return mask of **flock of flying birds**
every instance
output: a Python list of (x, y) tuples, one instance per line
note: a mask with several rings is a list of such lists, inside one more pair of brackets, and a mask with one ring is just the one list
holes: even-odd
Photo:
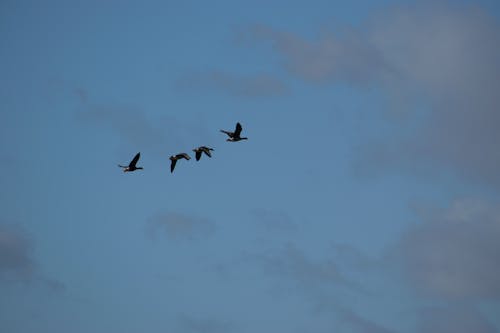
[[(220, 132), (225, 133), (229, 138), (225, 141), (234, 142), (243, 140), (247, 140), (248, 138), (240, 136), (242, 129), (241, 123), (237, 122), (234, 132), (224, 130), (220, 130)], [(142, 170), (142, 167), (137, 167), (136, 165), (140, 157), (140, 152), (135, 155), (135, 156), (129, 164), (129, 166), (117, 165), (122, 168), (124, 172), (131, 172), (137, 170)], [(171, 164), (170, 169), (172, 174), (174, 170), (178, 160), (183, 159), (190, 160), (191, 157), (186, 153), (178, 153), (180, 154), (173, 155), (169, 157)], [(199, 161), (203, 153), (210, 157), (211, 157), (211, 152), (215, 149), (205, 146), (201, 146), (192, 150), (195, 152), (195, 157), (197, 161)]]

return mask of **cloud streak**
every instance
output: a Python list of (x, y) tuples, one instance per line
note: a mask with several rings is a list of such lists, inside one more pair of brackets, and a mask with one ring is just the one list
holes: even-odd
[(361, 316), (354, 312), (350, 310), (345, 309), (340, 311), (339, 321), (340, 325), (339, 326), (344, 330), (348, 327), (349, 332), (358, 333), (396, 333), (396, 332), (370, 320)]
[(340, 295), (345, 293), (349, 294), (366, 295), (366, 290), (359, 284), (344, 274), (333, 260), (329, 259), (316, 260), (310, 257), (303, 251), (298, 248), (293, 244), (289, 243), (280, 251), (271, 253), (247, 255), (247, 260), (254, 261), (268, 276), (279, 278), (279, 284), (273, 291), (281, 291), (288, 286), (298, 291), (311, 302), (312, 310), (316, 312), (328, 311), (338, 308), (340, 300)]
[(265, 229), (269, 232), (276, 231), (282, 232), (293, 231), (297, 231), (298, 227), (297, 223), (287, 214), (283, 212), (266, 209), (254, 209), (250, 212), (259, 226)]
[(169, 213), (160, 214), (153, 217), (149, 218), (146, 224), (147, 233), (153, 238), (155, 238), (157, 234), (162, 234), (171, 239), (191, 239), (207, 237), (209, 235), (215, 232), (216, 226), (214, 222), (210, 220), (174, 212), (167, 212)]

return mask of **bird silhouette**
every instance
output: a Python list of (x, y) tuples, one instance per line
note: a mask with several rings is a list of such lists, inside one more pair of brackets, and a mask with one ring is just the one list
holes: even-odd
[(211, 157), (211, 152), (209, 152), (215, 150), (211, 148), (206, 146), (201, 146), (192, 150), (195, 152), (195, 157), (197, 161), (199, 161), (202, 155), (202, 153), (204, 153), (209, 157)]
[(180, 154), (173, 155), (168, 158), (171, 160), (171, 169), (170, 167), (171, 173), (174, 171), (177, 161), (177, 160), (182, 159), (190, 160), (190, 156), (188, 154), (184, 153), (178, 153)]
[(236, 125), (235, 131), (234, 132), (230, 132), (225, 130), (219, 130), (223, 133), (224, 133), (230, 137), (225, 141), (233, 142), (236, 142), (242, 140), (246, 140), (249, 138), (245, 137), (240, 137), (241, 131), (242, 131), (242, 127), (240, 123), (238, 122)]
[(144, 168), (140, 167), (136, 167), (136, 165), (140, 157), (140, 152), (135, 155), (135, 156), (129, 164), (128, 166), (118, 165), (119, 167), (123, 168), (123, 172), (131, 172), (140, 169), (142, 170)]

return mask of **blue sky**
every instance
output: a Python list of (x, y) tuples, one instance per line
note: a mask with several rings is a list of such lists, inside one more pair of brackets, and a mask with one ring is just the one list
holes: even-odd
[[(11, 332), (133, 333), (264, 332), (430, 333), (465, 332), (491, 333), (500, 331), (500, 181), (499, 164), (500, 8), (495, 1), (426, 2), (422, 1), (207, 1), (109, 1), (1, 1), (0, 12), (0, 161), (2, 165), (0, 201), (0, 331)], [(213, 157), (179, 162), (173, 175), (169, 172), (169, 156), (201, 145), (214, 147)], [(218, 129), (232, 130), (238, 120), (249, 140), (230, 144)], [(123, 173), (116, 164), (126, 164), (140, 150), (142, 171)]]

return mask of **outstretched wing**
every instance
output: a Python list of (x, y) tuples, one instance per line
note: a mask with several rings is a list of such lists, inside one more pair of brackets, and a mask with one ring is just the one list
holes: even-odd
[(202, 151), (209, 157), (211, 157), (211, 154), (209, 149), (207, 148)]
[(233, 133), (228, 131), (222, 130), (219, 131), (223, 133), (224, 133), (230, 137), (234, 136), (233, 135)]
[(190, 156), (186, 153), (183, 153), (176, 155), (181, 158), (183, 158), (187, 160), (190, 160)]
[(200, 151), (199, 149), (197, 152), (196, 150), (195, 158), (196, 156), (196, 161), (199, 161), (201, 157), (202, 153), (201, 149)]
[(137, 153), (131, 162), (130, 161), (129, 167), (135, 167), (140, 157), (140, 153), (141, 152)]
[(170, 166), (171, 173), (174, 171), (176, 163), (177, 163), (177, 160), (176, 159), (172, 159), (171, 162), (171, 168)]
[(236, 125), (235, 131), (234, 134), (236, 137), (239, 137), (242, 130), (242, 127), (240, 123), (238, 122)]

